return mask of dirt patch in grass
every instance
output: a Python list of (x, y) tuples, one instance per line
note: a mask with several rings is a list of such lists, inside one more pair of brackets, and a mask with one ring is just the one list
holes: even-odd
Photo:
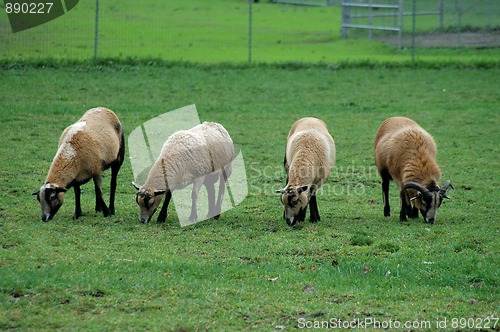
[[(463, 32), (459, 34), (457, 33), (434, 33), (416, 36), (415, 41), (416, 46), (421, 47), (462, 47), (487, 48), (500, 47), (500, 30), (496, 30), (489, 32)], [(377, 39), (396, 46), (398, 42), (396, 34), (391, 36), (381, 36)], [(407, 34), (402, 36), (402, 45), (407, 47), (412, 45), (412, 38), (410, 34)]]

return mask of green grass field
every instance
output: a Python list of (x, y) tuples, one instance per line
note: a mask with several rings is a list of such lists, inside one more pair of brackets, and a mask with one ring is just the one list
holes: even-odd
[[(2, 128), (0, 143), (0, 321), (0, 330), (163, 330), (186, 331), (211, 330), (271, 330), (313, 326), (314, 322), (351, 321), (410, 322), (413, 326), (404, 330), (436, 330), (436, 322), (446, 322), (445, 330), (471, 330), (494, 325), (499, 315), (499, 203), (499, 99), (500, 73), (499, 69), (412, 69), (356, 68), (335, 70), (327, 66), (209, 66), (180, 64), (163, 66), (87, 65), (41, 67), (4, 65), (0, 69), (0, 121)], [(91, 183), (83, 187), (82, 207), (85, 215), (77, 221), (72, 220), (74, 202), (72, 189), (55, 219), (47, 223), (40, 222), (40, 206), (31, 194), (41, 186), (57, 148), (58, 137), (66, 126), (76, 121), (87, 109), (100, 105), (113, 109), (121, 119), (127, 135), (144, 122), (160, 114), (195, 102), (202, 120), (222, 122), (244, 153), (250, 195), (237, 207), (223, 214), (218, 221), (210, 220), (182, 229), (172, 213), (165, 224), (139, 224), (131, 166), (127, 159), (120, 173), (115, 216), (106, 219), (93, 211), (94, 196)], [(455, 189), (440, 210), (435, 226), (425, 225), (421, 219), (400, 223), (397, 214), (398, 198), (391, 184), (392, 217), (384, 218), (380, 182), (373, 165), (373, 139), (380, 122), (393, 115), (410, 116), (435, 136), (444, 180), (451, 179)], [(282, 218), (282, 206), (274, 191), (284, 185), (283, 156), (286, 136), (293, 121), (304, 116), (316, 116), (326, 121), (337, 145), (337, 163), (329, 181), (317, 196), (322, 222), (289, 228)], [(107, 201), (110, 174), (106, 172), (104, 192)]]
[[(400, 323), (403, 330), (499, 330), (499, 166), (500, 53), (498, 48), (417, 49), (417, 62), (410, 65), (411, 51), (368, 40), (340, 39), (340, 8), (282, 6), (262, 1), (253, 5), (252, 65), (248, 65), (248, 2), (232, 0), (138, 1), (101, 1), (98, 58), (94, 60), (94, 2), (82, 2), (66, 15), (43, 26), (12, 35), (5, 14), (0, 14), (0, 156), (0, 330), (70, 330), (265, 331), (309, 327), (334, 327), (340, 321), (370, 330)], [(40, 189), (55, 153), (60, 133), (90, 108), (103, 105), (115, 111), (122, 121), (126, 136), (147, 120), (189, 104), (196, 104), (201, 120), (223, 123), (244, 155), (249, 194), (241, 204), (223, 214), (218, 221), (208, 220), (182, 229), (172, 209), (165, 224), (140, 224), (129, 154), (118, 177), (116, 215), (108, 219), (94, 212), (93, 184), (82, 186), (83, 218), (72, 221), (74, 206), (73, 189), (68, 192), (64, 205), (50, 223), (40, 221), (40, 206), (32, 193)], [(437, 142), (443, 182), (448, 179), (455, 185), (432, 227), (420, 219), (399, 223), (397, 187), (391, 184), (392, 217), (383, 217), (381, 186), (373, 161), (373, 138), (382, 120), (395, 115), (410, 116), (428, 130)], [(275, 190), (284, 186), (283, 156), (288, 130), (294, 121), (305, 116), (317, 116), (326, 122), (337, 144), (337, 162), (329, 180), (317, 196), (322, 222), (288, 227), (282, 217), (282, 206)], [(104, 178), (104, 196), (109, 201), (109, 170)], [(355, 325), (372, 322), (386, 325)]]
[[(149, 57), (172, 61), (187, 61), (199, 63), (219, 63), (223, 62), (244, 63), (249, 62), (249, 6), (247, 1), (231, 0), (143, 1), (139, 4), (135, 1), (109, 0), (99, 4), (99, 32), (97, 56), (105, 58)], [(342, 61), (358, 61), (395, 62), (410, 61), (413, 57), (410, 49), (399, 50), (394, 46), (380, 42), (367, 40), (367, 31), (360, 31), (361, 38), (343, 40), (340, 35), (341, 25), (341, 7), (316, 7), (283, 5), (261, 1), (253, 5), (252, 62), (263, 63), (304, 62), (309, 63), (336, 63)], [(14, 34), (10, 30), (7, 15), (0, 15), (0, 57), (13, 60), (38, 58), (75, 59), (90, 59), (94, 57), (95, 1), (81, 1), (76, 7), (62, 17), (41, 26)], [(417, 49), (415, 58), (419, 61), (449, 61), (474, 62), (483, 61), (498, 62), (500, 57), (499, 48), (450, 48)], [(486, 26), (486, 13), (472, 13), (468, 7), (463, 18), (463, 24)], [(427, 31), (437, 29), (438, 16), (419, 16), (418, 29)], [(411, 30), (411, 17), (405, 16), (404, 28), (406, 37)], [(426, 0), (425, 4), (419, 0), (419, 10), (425, 11), (435, 8)], [(447, 7), (445, 19), (446, 27), (455, 22)], [(500, 25), (495, 15), (493, 25)], [(474, 22), (466, 21), (472, 17)]]

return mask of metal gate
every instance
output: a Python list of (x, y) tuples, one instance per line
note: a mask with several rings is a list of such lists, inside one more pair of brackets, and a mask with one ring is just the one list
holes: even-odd
[[(362, 2), (344, 1), (341, 3), (342, 9), (342, 23), (341, 28), (343, 38), (348, 38), (348, 33), (349, 29), (367, 29), (369, 39), (372, 39), (373, 30), (392, 31), (396, 32), (398, 36), (398, 48), (401, 48), (402, 27), (403, 7), (403, 0), (391, 1), (394, 3), (375, 3), (371, 0)], [(394, 19), (391, 25), (377, 25), (376, 20), (393, 16)], [(383, 23), (388, 22), (384, 20)]]

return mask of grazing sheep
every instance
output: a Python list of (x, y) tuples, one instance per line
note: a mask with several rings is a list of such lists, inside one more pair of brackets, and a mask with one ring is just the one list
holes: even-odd
[[(40, 190), (34, 193), (40, 203), (42, 212), (41, 217), (43, 221), (51, 220), (62, 205), (64, 200), (64, 194), (69, 188), (74, 187), (75, 197), (75, 207), (74, 220), (82, 215), (80, 201), (80, 186), (93, 178), (95, 189), (96, 200), (95, 211), (102, 211), (105, 217), (115, 214), (114, 205), (117, 175), (123, 162), (125, 150), (123, 130), (120, 122), (115, 113), (105, 107), (98, 107), (87, 111), (78, 122), (66, 128), (60, 138), (57, 152), (50, 167), (45, 183)], [(102, 196), (102, 177), (104, 170), (111, 168), (111, 183), (109, 209), (105, 203)]]
[(316, 192), (323, 183), (325, 183), (335, 162), (335, 143), (326, 126), (323, 121), (315, 118), (308, 117), (300, 119), (293, 124), (288, 135), (284, 164), (287, 175), (287, 182), (286, 187), (277, 191), (282, 194), (281, 199), (284, 208), (284, 218), (289, 226), (293, 226), (298, 222), (304, 221), (308, 204), (310, 205), (310, 222), (314, 223), (320, 220), (316, 197)]
[(440, 190), (438, 185), (441, 175), (440, 170), (436, 162), (437, 148), (432, 136), (411, 119), (404, 117), (393, 117), (384, 121), (378, 129), (375, 140), (375, 161), (377, 169), (382, 179), (382, 187), (384, 202), (384, 216), (390, 216), (389, 193), (389, 181), (393, 179), (400, 191), (401, 204), (400, 221), (406, 221), (406, 217), (417, 218), (420, 211), (426, 223), (434, 223), (438, 209), (444, 198), (449, 198), (445, 193), (451, 185), (450, 181), (446, 182)]
[[(197, 209), (197, 199), (200, 188), (204, 184), (207, 189), (209, 204), (208, 216), (213, 216), (216, 220), (220, 216), (225, 184), (232, 171), (232, 162), (234, 158), (234, 148), (233, 141), (224, 127), (217, 123), (205, 122), (188, 130), (179, 131), (170, 136), (163, 145), (161, 152), (151, 169), (144, 185), (140, 186), (132, 183), (137, 190), (136, 201), (140, 208), (140, 222), (149, 222), (161, 202), (163, 195), (167, 196), (156, 221), (162, 222), (166, 220), (168, 206), (174, 190), (182, 188), (192, 183), (192, 204), (190, 221), (198, 220)], [(215, 205), (215, 192), (214, 183), (220, 179), (217, 202)]]

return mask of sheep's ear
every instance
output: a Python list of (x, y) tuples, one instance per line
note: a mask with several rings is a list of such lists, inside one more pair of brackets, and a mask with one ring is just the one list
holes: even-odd
[(138, 185), (134, 182), (131, 183), (134, 188), (138, 190), (140, 189), (140, 186)]
[(163, 194), (165, 194), (166, 190), (155, 190), (154, 193), (155, 196)]
[(54, 189), (56, 193), (66, 192), (68, 190), (65, 188), (59, 187), (57, 187), (55, 188)]
[(40, 190), (37, 191), (32, 193), (32, 195), (38, 195), (40, 191)]
[(274, 192), (284, 194), (285, 193), (285, 189), (279, 189)]

